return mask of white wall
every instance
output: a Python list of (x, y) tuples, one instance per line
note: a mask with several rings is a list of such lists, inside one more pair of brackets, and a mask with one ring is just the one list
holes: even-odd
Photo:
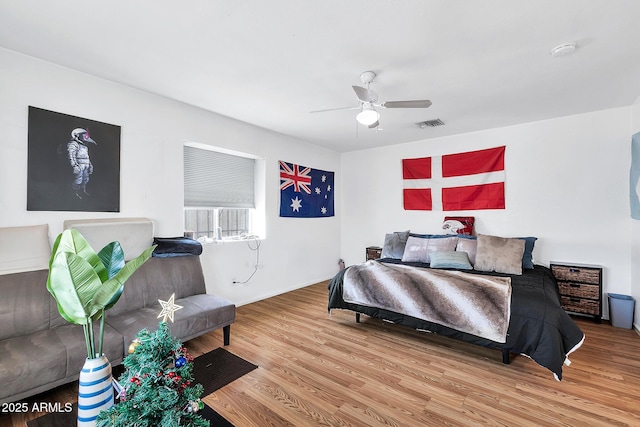
[[(640, 221), (636, 220), (631, 220), (631, 251), (630, 255), (631, 259), (631, 294), (635, 300), (635, 304), (634, 325), (636, 330), (640, 333)], [(632, 107), (631, 111), (632, 121), (630, 135), (640, 132), (640, 98), (638, 98)], [(630, 148), (631, 135), (629, 138), (629, 146)], [(629, 152), (631, 151), (629, 147)]]
[[(628, 192), (630, 108), (615, 109), (436, 139), (342, 154), (342, 256), (349, 265), (363, 260), (366, 245), (383, 245), (384, 233), (409, 229), (416, 232), (440, 233), (443, 217), (452, 214), (476, 216), (476, 232), (504, 236), (538, 236), (534, 254), (536, 262), (546, 265), (553, 261), (599, 264), (604, 267), (604, 291), (628, 294), (631, 290), (631, 242)], [(450, 211), (404, 211), (402, 205), (401, 159), (453, 153), (493, 147), (506, 145), (506, 210)], [(605, 299), (604, 310), (608, 317)]]
[[(629, 219), (628, 182), (631, 134), (640, 130), (640, 101), (633, 106), (456, 136), (349, 153), (337, 153), (196, 108), (0, 49), (0, 227), (49, 223), (51, 238), (60, 233), (64, 219), (127, 217), (142, 216), (155, 220), (157, 236), (173, 236), (182, 234), (182, 144), (186, 141), (205, 143), (252, 154), (265, 159), (266, 191), (264, 200), (266, 213), (266, 239), (261, 243), (259, 269), (248, 285), (232, 285), (232, 279), (244, 280), (252, 273), (256, 255), (245, 242), (205, 246), (202, 260), (209, 291), (226, 297), (241, 305), (328, 278), (335, 273), (340, 256), (349, 264), (363, 261), (365, 246), (382, 244), (385, 232), (408, 229), (420, 232), (439, 232), (444, 212), (405, 212), (402, 208), (400, 162), (402, 158), (436, 155), (507, 145), (507, 210), (456, 212), (475, 216), (477, 232), (507, 236), (535, 235), (539, 238), (534, 254), (538, 263), (547, 264), (552, 260), (599, 264), (605, 266), (605, 292), (632, 294), (639, 300), (640, 222)], [(122, 126), (120, 213), (62, 212), (26, 212), (27, 160), (27, 113), (29, 105)], [(328, 219), (288, 219), (278, 217), (278, 159), (336, 172), (336, 217)]]
[[(202, 259), (209, 292), (227, 297), (239, 305), (329, 278), (336, 272), (339, 255), (340, 226), (337, 217), (326, 219), (279, 219), (279, 182), (278, 159), (332, 171), (339, 171), (340, 155), (285, 136), (164, 98), (60, 67), (0, 48), (0, 227), (48, 223), (52, 240), (61, 230), (65, 219), (128, 217), (149, 217), (155, 222), (156, 236), (175, 236), (183, 233), (183, 143), (188, 140), (248, 153), (265, 159), (266, 190), (264, 204), (266, 212), (265, 232), (267, 237), (260, 247), (260, 268), (248, 285), (232, 285), (232, 279), (245, 280), (253, 270), (255, 255), (244, 242), (206, 246)], [(121, 196), (119, 213), (26, 211), (27, 165), (27, 117), (29, 105), (121, 126)], [(340, 215), (339, 189), (336, 185), (336, 214)]]

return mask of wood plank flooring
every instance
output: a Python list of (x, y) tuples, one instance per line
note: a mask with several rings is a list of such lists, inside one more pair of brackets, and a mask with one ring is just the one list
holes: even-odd
[[(259, 368), (204, 398), (205, 402), (238, 427), (251, 426), (631, 426), (640, 426), (640, 337), (635, 331), (615, 328), (606, 323), (598, 324), (588, 319), (574, 318), (587, 337), (582, 347), (571, 355), (572, 366), (565, 367), (563, 380), (558, 383), (550, 372), (525, 356), (512, 356), (511, 365), (501, 364), (501, 352), (468, 344), (362, 316), (362, 322), (358, 325), (352, 312), (336, 310), (327, 315), (327, 286), (324, 282), (238, 308), (236, 322), (231, 328), (231, 343), (228, 350), (256, 364)], [(186, 342), (191, 353), (196, 356), (222, 345), (221, 330)], [(75, 386), (69, 385), (27, 400), (31, 402), (65, 402), (75, 400)], [(0, 426), (24, 426), (26, 420), (37, 417), (37, 413), (0, 415)]]

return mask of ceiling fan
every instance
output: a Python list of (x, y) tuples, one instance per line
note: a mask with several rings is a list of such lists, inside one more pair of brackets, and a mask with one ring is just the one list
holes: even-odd
[(359, 105), (355, 107), (343, 107), (319, 110), (312, 111), (312, 113), (332, 111), (338, 110), (359, 109), (360, 110), (355, 119), (361, 124), (371, 128), (375, 128), (379, 126), (379, 121), (380, 115), (376, 108), (428, 108), (432, 104), (430, 100), (387, 101), (379, 102), (377, 93), (369, 89), (369, 86), (376, 77), (376, 73), (372, 71), (366, 71), (360, 74), (361, 80), (366, 87), (352, 86), (352, 87), (359, 101)]

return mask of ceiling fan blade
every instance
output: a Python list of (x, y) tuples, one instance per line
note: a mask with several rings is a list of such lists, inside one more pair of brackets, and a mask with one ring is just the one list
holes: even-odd
[(430, 100), (412, 100), (410, 101), (388, 101), (380, 103), (380, 107), (387, 108), (427, 108), (433, 104)]
[(344, 110), (353, 110), (360, 109), (360, 106), (356, 106), (354, 107), (341, 107), (325, 109), (310, 111), (310, 113), (316, 113), (333, 111)]
[(370, 102), (369, 91), (366, 89), (362, 87), (356, 86), (352, 86), (352, 87), (356, 94), (359, 100), (363, 102)]

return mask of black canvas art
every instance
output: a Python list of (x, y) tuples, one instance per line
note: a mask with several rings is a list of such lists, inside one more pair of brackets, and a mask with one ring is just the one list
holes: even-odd
[(100, 212), (119, 212), (120, 190), (120, 126), (105, 123), (46, 110), (30, 106), (28, 126), (28, 166), (27, 211), (77, 211)]

